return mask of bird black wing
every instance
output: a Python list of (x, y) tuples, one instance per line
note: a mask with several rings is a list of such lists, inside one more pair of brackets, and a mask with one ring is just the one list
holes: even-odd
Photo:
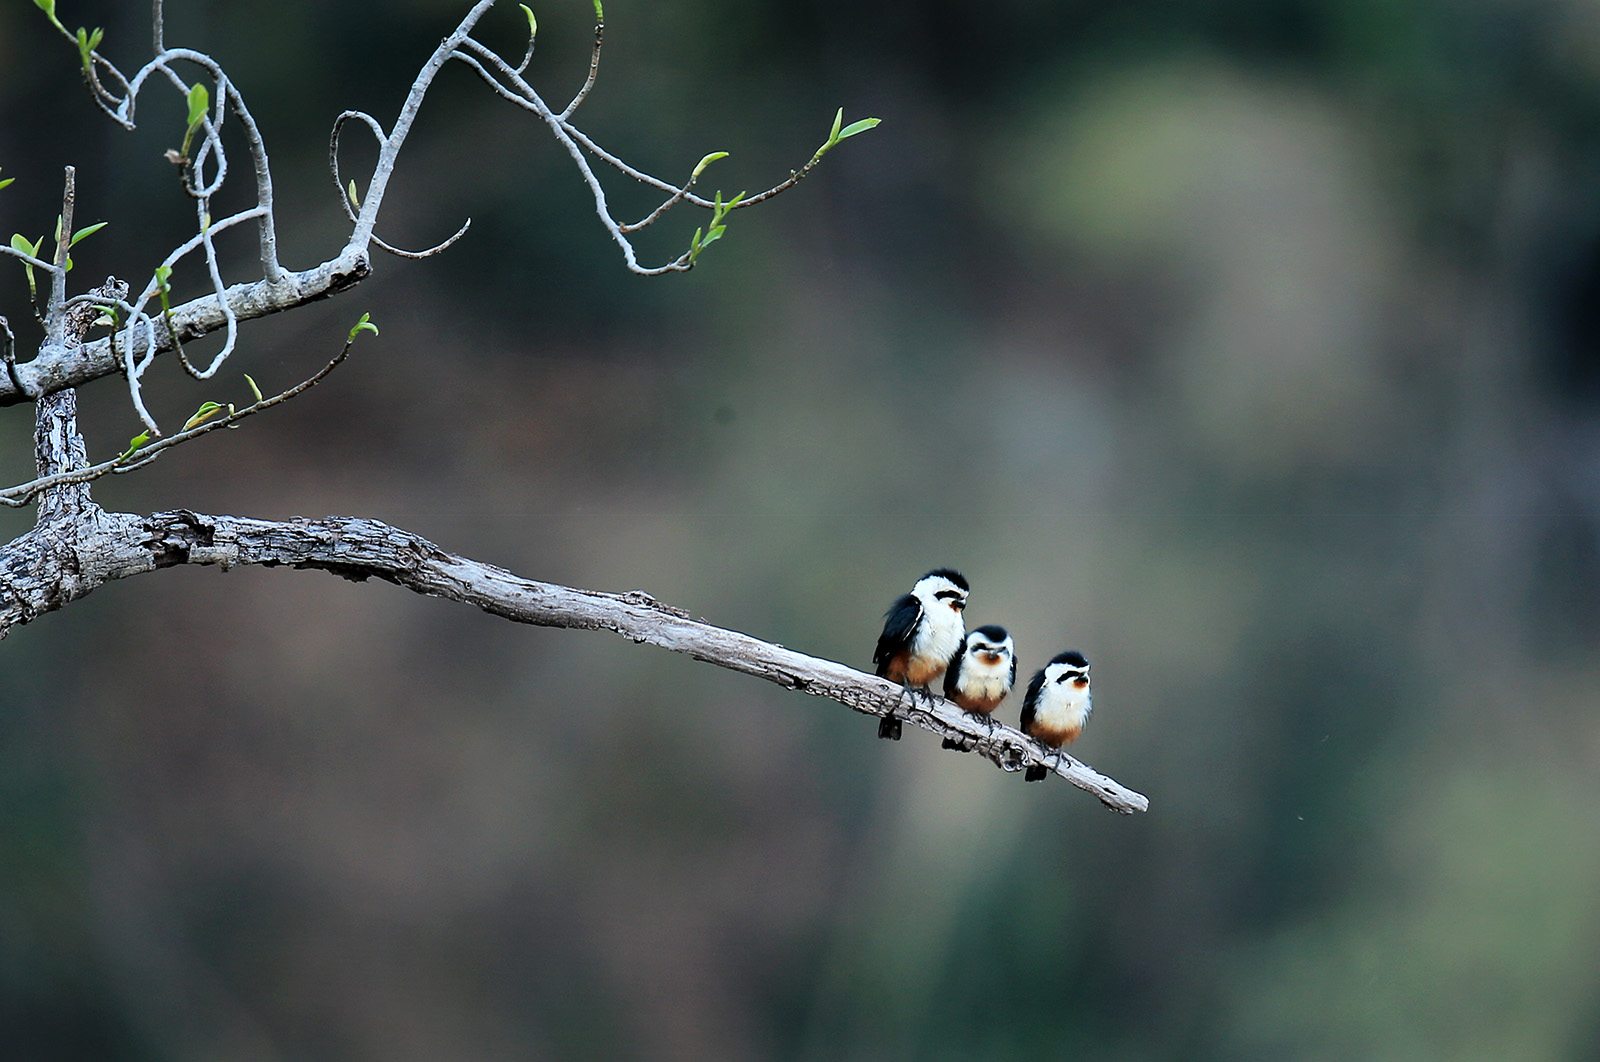
[(966, 637), (964, 637), (954, 656), (949, 663), (943, 679), (943, 687), (946, 698), (952, 698), (959, 688), (960, 676), (966, 653)]
[(873, 659), (876, 675), (885, 676), (889, 664), (896, 655), (908, 649), (923, 611), (920, 601), (914, 595), (906, 594), (896, 600), (886, 613), (884, 627), (877, 644)]
[(1032, 678), (1029, 683), (1026, 692), (1020, 718), (1020, 727), (1025, 733), (1029, 731), (1034, 717), (1035, 707), (1042, 690), (1045, 680), (1045, 669), (1040, 669)]
[(1010, 670), (1007, 682), (1007, 690), (1014, 688), (1016, 679), (1017, 665), (1015, 654), (1013, 653), (1011, 660)]

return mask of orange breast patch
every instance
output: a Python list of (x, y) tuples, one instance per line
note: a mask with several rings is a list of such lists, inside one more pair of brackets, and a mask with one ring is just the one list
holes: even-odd
[(1051, 747), (1058, 748), (1070, 744), (1078, 738), (1082, 732), (1083, 727), (1048, 727), (1035, 720), (1027, 729), (1029, 735)]
[(974, 714), (987, 715), (993, 712), (1003, 699), (1004, 695), (997, 697), (971, 697), (958, 690), (951, 696), (951, 700), (966, 711)]
[[(944, 663), (925, 658), (912, 658), (907, 652), (905, 668), (906, 680), (913, 688), (928, 685), (941, 676), (946, 669)], [(891, 666), (903, 659), (897, 656)]]

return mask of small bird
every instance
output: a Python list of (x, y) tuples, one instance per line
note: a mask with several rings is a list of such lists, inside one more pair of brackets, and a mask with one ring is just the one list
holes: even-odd
[[(965, 632), (963, 614), (969, 593), (968, 581), (957, 571), (943, 568), (930, 571), (917, 581), (910, 592), (896, 600), (886, 612), (884, 626), (873, 657), (876, 675), (901, 684), (908, 689), (927, 688), (944, 673), (950, 661), (960, 649)], [(891, 713), (880, 718), (878, 734), (880, 738), (899, 740), (902, 722)]]
[[(975, 629), (967, 635), (944, 675), (944, 692), (946, 697), (966, 711), (987, 717), (1010, 692), (1015, 682), (1016, 666), (1013, 640), (1004, 628), (992, 624)], [(947, 738), (942, 743), (944, 748), (962, 748), (962, 744), (955, 739)]]
[[(1057, 655), (1030, 680), (1021, 713), (1021, 729), (1027, 734), (1055, 749), (1071, 743), (1080, 735), (1092, 711), (1089, 663), (1081, 652), (1067, 651)], [(1028, 768), (1025, 777), (1026, 781), (1041, 781), (1048, 775), (1047, 767), (1035, 765)]]

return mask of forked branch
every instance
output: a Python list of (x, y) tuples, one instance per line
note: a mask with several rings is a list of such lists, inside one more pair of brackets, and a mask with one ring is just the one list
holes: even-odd
[[(648, 275), (691, 270), (704, 249), (721, 236), (727, 214), (765, 200), (797, 184), (840, 141), (878, 124), (866, 118), (841, 129), (840, 118), (808, 162), (776, 185), (755, 195), (706, 198), (691, 191), (707, 165), (727, 152), (707, 153), (683, 185), (672, 184), (625, 162), (572, 123), (572, 116), (597, 83), (605, 31), (604, 8), (595, 0), (596, 25), (587, 76), (569, 103), (557, 112), (522, 77), (533, 54), (536, 19), (524, 4), (530, 38), (522, 62), (514, 67), (472, 35), (496, 0), (478, 0), (421, 66), (393, 123), (388, 127), (364, 112), (341, 113), (333, 128), (330, 170), (351, 226), (342, 249), (320, 265), (301, 271), (286, 270), (278, 260), (273, 182), (265, 141), (240, 91), (217, 62), (203, 52), (166, 45), (161, 0), (151, 0), (155, 56), (129, 76), (99, 52), (101, 30), (71, 32), (56, 18), (56, 0), (36, 0), (59, 34), (75, 44), (95, 103), (124, 128), (134, 128), (137, 97), (150, 84), (165, 84), (186, 98), (189, 117), (181, 145), (166, 154), (177, 167), (183, 192), (194, 200), (196, 229), (150, 272), (154, 278), (182, 269), (185, 280), (203, 287), (204, 294), (160, 313), (166, 328), (155, 327), (153, 301), (168, 298), (165, 278), (144, 283), (124, 309), (116, 335), (67, 352), (60, 343), (46, 342), (32, 361), (18, 362), (9, 354), (0, 381), (0, 406), (21, 402), (117, 372), (126, 379), (133, 408), (153, 434), (161, 434), (141, 395), (142, 376), (159, 354), (179, 349), (181, 342), (225, 328), (226, 340), (204, 370), (184, 362), (193, 375), (209, 378), (235, 349), (240, 322), (294, 308), (344, 290), (371, 273), (371, 246), (405, 257), (423, 257), (443, 251), (466, 233), (467, 223), (442, 243), (423, 251), (405, 251), (377, 237), (375, 230), (389, 182), (419, 110), (438, 73), (451, 59), (467, 64), (499, 95), (536, 115), (569, 154), (592, 193), (598, 217), (620, 249), (629, 270)], [(712, 223), (697, 230), (683, 253), (659, 266), (641, 265), (630, 237), (683, 203), (712, 211)], [(254, 202), (224, 217), (212, 217), (211, 205), (230, 172), (221, 131), (231, 115), (249, 152), (255, 186)], [(641, 220), (628, 225), (613, 216), (592, 158), (665, 194), (663, 200)], [(352, 119), (364, 123), (378, 142), (378, 158), (364, 188), (342, 182), (337, 147), (342, 128)], [(260, 275), (235, 284), (223, 276), (215, 240), (247, 225), (257, 231)], [(18, 237), (0, 250), (31, 270), (42, 270), (52, 279), (51, 313), (63, 309), (64, 267), (39, 256), (39, 244)], [(190, 83), (178, 68), (199, 69), (200, 78)]]
[[(0, 504), (12, 507), (20, 507), (30, 503), (38, 494), (51, 488), (71, 484), (87, 484), (108, 475), (128, 473), (151, 463), (167, 450), (217, 430), (236, 427), (238, 422), (293, 399), (319, 383), (345, 360), (359, 334), (365, 330), (377, 331), (364, 314), (338, 354), (312, 376), (268, 399), (257, 392), (256, 402), (240, 408), (207, 402), (181, 431), (150, 444), (148, 432), (134, 438), (127, 449), (116, 457), (90, 466), (52, 473), (0, 491)], [(252, 388), (256, 385), (246, 376)]]

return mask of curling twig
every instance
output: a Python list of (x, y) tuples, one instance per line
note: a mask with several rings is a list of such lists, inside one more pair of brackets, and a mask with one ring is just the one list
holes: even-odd
[(341, 351), (313, 376), (270, 398), (261, 398), (249, 406), (230, 410), (226, 415), (210, 420), (146, 445), (138, 436), (128, 449), (114, 458), (89, 467), (43, 477), (0, 491), (0, 504), (12, 507), (26, 506), (40, 492), (60, 485), (88, 483), (108, 475), (127, 473), (148, 465), (167, 450), (212, 431), (233, 427), (243, 420), (297, 397), (324, 379), (345, 360), (361, 330), (372, 329), (364, 314), (361, 322), (352, 329)]

